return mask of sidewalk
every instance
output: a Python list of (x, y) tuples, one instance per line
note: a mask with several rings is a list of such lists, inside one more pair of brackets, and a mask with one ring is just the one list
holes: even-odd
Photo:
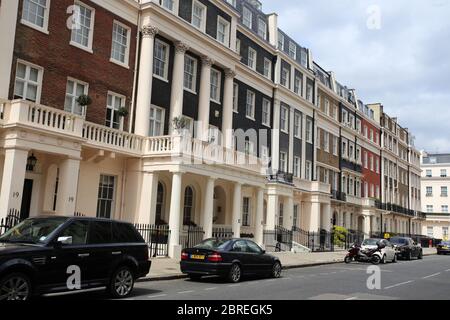
[[(300, 268), (305, 267), (329, 264), (339, 263), (343, 262), (345, 256), (348, 251), (340, 251), (338, 252), (303, 253), (297, 253), (297, 254), (288, 252), (278, 253), (270, 253), (273, 255), (279, 257), (284, 269)], [(138, 281), (153, 281), (185, 278), (186, 276), (182, 274), (180, 270), (179, 259), (159, 258), (153, 258), (152, 263), (151, 270), (148, 276)], [(423, 248), (424, 256), (436, 254), (436, 248)]]

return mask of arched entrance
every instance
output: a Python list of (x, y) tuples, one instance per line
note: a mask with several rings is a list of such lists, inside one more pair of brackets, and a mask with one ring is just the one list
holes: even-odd
[(332, 225), (334, 226), (338, 225), (338, 214), (339, 213), (335, 212), (334, 211), (332, 221)]
[(165, 194), (165, 190), (164, 185), (160, 182), (158, 183), (157, 196), (156, 210), (155, 221), (156, 225), (163, 225), (167, 224), (164, 220), (164, 212)]
[(225, 225), (226, 223), (226, 214), (227, 210), (226, 205), (226, 194), (223, 188), (219, 186), (216, 186), (214, 190), (213, 220), (214, 224), (219, 225)]
[(183, 225), (193, 225), (194, 214), (195, 210), (194, 205), (195, 204), (194, 197), (195, 196), (193, 187), (189, 186), (185, 189), (184, 199), (183, 218)]

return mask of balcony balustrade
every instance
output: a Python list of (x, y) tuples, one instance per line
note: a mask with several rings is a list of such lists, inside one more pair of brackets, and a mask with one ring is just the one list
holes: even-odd
[[(205, 163), (237, 167), (264, 175), (266, 174), (266, 167), (261, 159), (255, 156), (224, 147), (220, 145), (191, 138), (187, 135), (179, 135), (152, 137), (145, 137), (110, 128), (87, 121), (82, 117), (57, 109), (22, 100), (5, 101), (3, 99), (0, 103), (0, 125), (5, 128), (17, 126), (38, 130), (44, 132), (61, 134), (80, 139), (84, 145), (133, 156), (158, 157), (181, 157), (185, 160), (190, 159), (196, 164)], [(289, 176), (285, 177), (289, 180)]]

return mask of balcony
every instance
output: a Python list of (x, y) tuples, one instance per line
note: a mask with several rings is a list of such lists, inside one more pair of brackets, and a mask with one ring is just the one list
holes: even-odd
[(330, 194), (330, 185), (319, 181), (312, 181), (299, 179), (295, 178), (294, 181), (295, 187), (303, 191), (311, 192), (316, 193)]
[[(36, 104), (22, 100), (0, 101), (0, 126), (4, 128), (19, 127), (38, 131), (43, 134), (54, 134), (63, 137), (80, 140), (83, 146), (124, 154), (125, 156), (146, 157), (166, 157), (182, 159), (184, 163), (222, 165), (246, 170), (258, 175), (266, 175), (266, 165), (258, 157), (222, 147), (216, 144), (194, 139), (185, 135), (180, 135), (153, 137), (145, 137), (110, 128), (93, 123), (88, 122), (82, 117), (57, 109)], [(292, 175), (285, 174), (279, 176), (292, 184)]]
[(282, 171), (278, 171), (277, 174), (268, 176), (268, 180), (271, 182), (276, 182), (288, 184), (292, 185), (293, 183), (293, 174), (287, 173)]
[(346, 193), (341, 192), (337, 190), (333, 190), (331, 191), (332, 199), (345, 202), (347, 201), (347, 197)]

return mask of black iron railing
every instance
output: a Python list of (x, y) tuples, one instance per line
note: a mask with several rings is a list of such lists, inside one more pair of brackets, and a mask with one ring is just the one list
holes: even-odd
[(7, 216), (4, 218), (0, 219), (0, 235), (8, 231), (12, 228), (19, 224), (22, 220), (20, 216), (20, 211), (15, 209), (10, 209)]
[(279, 171), (275, 174), (269, 175), (269, 181), (274, 182), (278, 182), (290, 184), (293, 184), (293, 174), (284, 172), (283, 171)]
[(148, 246), (152, 257), (163, 256), (168, 256), (169, 251), (169, 247), (170, 231), (168, 225), (159, 225), (139, 224), (134, 225), (146, 242)]
[(234, 234), (232, 228), (222, 227), (214, 227), (213, 230), (212, 234), (213, 238), (224, 239), (229, 239), (233, 238)]
[(203, 241), (205, 233), (203, 229), (201, 227), (189, 225), (185, 225), (180, 233), (180, 243), (183, 249), (193, 247), (199, 244)]

